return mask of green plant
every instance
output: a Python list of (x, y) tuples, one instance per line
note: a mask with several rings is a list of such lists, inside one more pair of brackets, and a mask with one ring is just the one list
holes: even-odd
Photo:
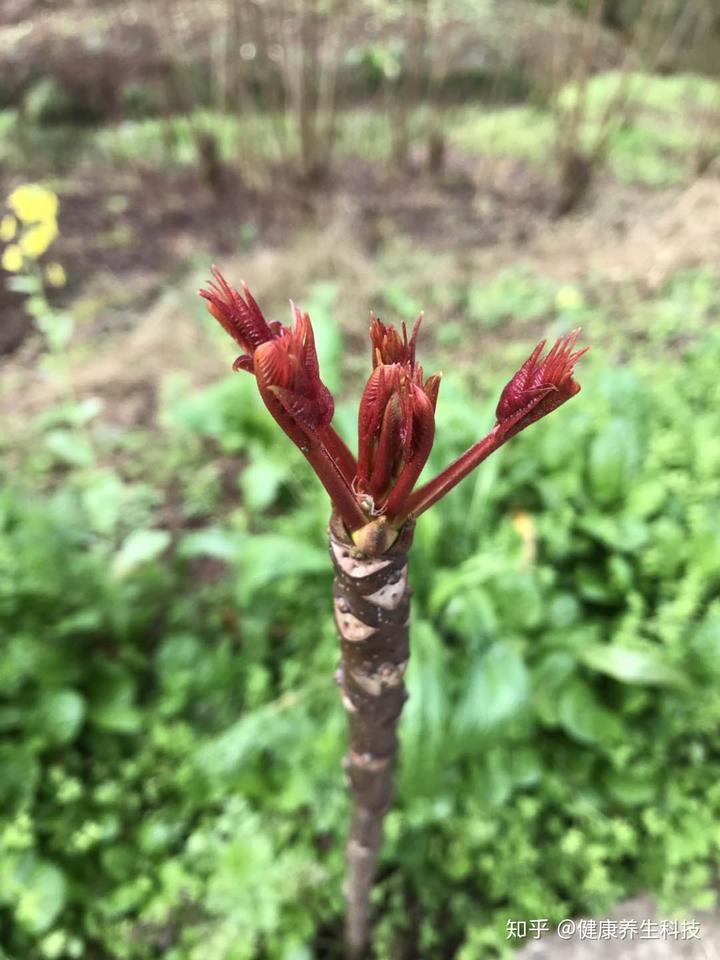
[(539, 319), (551, 313), (555, 307), (557, 294), (555, 285), (543, 278), (535, 277), (527, 271), (515, 269), (505, 269), (484, 284), (472, 283), (468, 287), (466, 297), (466, 310), (469, 319), (488, 328), (496, 328), (509, 320), (524, 323)]

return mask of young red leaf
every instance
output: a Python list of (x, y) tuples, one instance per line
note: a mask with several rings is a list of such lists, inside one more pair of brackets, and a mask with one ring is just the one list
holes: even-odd
[(511, 379), (502, 392), (496, 411), (497, 424), (500, 435), (507, 439), (553, 411), (580, 391), (580, 385), (573, 378), (574, 364), (588, 349), (573, 350), (580, 332), (578, 328), (562, 339), (557, 340), (546, 356), (542, 356), (546, 341), (540, 342), (530, 356)]
[(277, 323), (268, 324), (246, 284), (242, 284), (244, 297), (227, 282), (217, 267), (212, 267), (213, 281), (209, 282), (206, 288), (200, 289), (200, 295), (208, 301), (208, 310), (245, 352), (234, 362), (233, 369), (253, 372), (253, 353), (262, 344), (272, 340), (279, 332)]
[(557, 340), (549, 352), (542, 357), (545, 341), (540, 343), (502, 391), (496, 411), (497, 421), (490, 433), (466, 451), (437, 476), (409, 496), (396, 519), (402, 523), (411, 515), (417, 517), (440, 499), (505, 442), (526, 427), (552, 412), (580, 391), (580, 385), (573, 378), (574, 365), (588, 348), (574, 350), (580, 331), (576, 329), (564, 338)]

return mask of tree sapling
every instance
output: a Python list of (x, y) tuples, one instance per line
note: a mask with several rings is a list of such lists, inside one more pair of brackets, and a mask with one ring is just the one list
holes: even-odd
[(372, 315), (370, 329), (372, 370), (359, 405), (357, 459), (333, 427), (334, 398), (321, 380), (310, 317), (292, 304), (293, 327), (267, 321), (244, 283), (239, 293), (214, 269), (214, 279), (202, 292), (211, 313), (243, 350), (233, 367), (254, 374), (263, 401), (278, 424), (303, 453), (331, 498), (332, 512), (329, 527), (330, 556), (335, 570), (334, 607), (342, 657), (336, 676), (348, 720), (349, 748), (344, 764), (353, 804), (347, 849), (346, 918), (346, 950), (350, 960), (362, 958), (368, 945), (370, 896), (381, 843), (383, 819), (392, 803), (392, 775), (397, 749), (397, 726), (406, 696), (404, 679), (409, 657), (409, 622), (411, 590), (408, 584), (408, 558), (416, 519), (509, 439), (563, 404), (581, 390), (573, 375), (574, 365), (587, 348), (576, 349), (578, 329), (556, 342), (546, 354), (542, 340), (501, 393), (492, 430), (433, 479), (414, 489), (433, 445), (440, 374), (425, 377), (415, 357), (421, 318), (416, 322), (410, 338), (403, 323), (401, 333)]

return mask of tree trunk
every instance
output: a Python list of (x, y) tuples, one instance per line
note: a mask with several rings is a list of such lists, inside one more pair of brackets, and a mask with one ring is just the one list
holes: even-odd
[(347, 846), (346, 921), (346, 949), (349, 960), (359, 960), (364, 956), (368, 941), (370, 894), (375, 874), (382, 837), (383, 820), (392, 803), (394, 763), (397, 749), (397, 725), (407, 695), (403, 680), (409, 657), (409, 615), (411, 591), (407, 579), (407, 553), (412, 541), (412, 524), (408, 524), (391, 547), (379, 557), (368, 557), (358, 553), (337, 517), (332, 517), (329, 530), (330, 552), (336, 575), (333, 587), (335, 618), (341, 645), (341, 661), (336, 677), (348, 718), (349, 747), (344, 766), (353, 806)]
[(558, 191), (555, 201), (554, 213), (556, 217), (564, 217), (575, 209), (586, 196), (592, 183), (595, 163), (594, 159), (574, 150), (569, 150), (560, 158), (560, 173)]
[[(446, 141), (443, 129), (431, 129), (428, 136), (427, 149), (427, 167), (428, 173), (432, 176), (440, 176), (444, 171), (446, 155)], [(441, 109), (437, 107), (434, 109)]]
[(202, 179), (216, 197), (220, 196), (223, 192), (225, 181), (224, 170), (217, 140), (214, 134), (206, 130), (195, 130), (195, 140)]

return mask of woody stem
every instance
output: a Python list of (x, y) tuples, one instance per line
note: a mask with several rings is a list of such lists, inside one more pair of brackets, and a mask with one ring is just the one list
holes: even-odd
[(347, 845), (346, 919), (345, 943), (348, 960), (360, 960), (365, 954), (369, 938), (369, 905), (382, 837), (383, 820), (392, 803), (393, 787), (392, 777), (397, 748), (397, 725), (407, 695), (403, 680), (409, 657), (409, 623), (410, 591), (407, 581), (407, 554), (412, 538), (412, 524), (407, 525), (389, 550), (378, 557), (358, 556), (338, 517), (332, 517), (329, 534), (330, 552), (336, 575), (333, 588), (335, 616), (341, 647), (341, 662), (336, 675), (348, 721), (349, 747), (344, 766), (352, 800), (352, 813)]

